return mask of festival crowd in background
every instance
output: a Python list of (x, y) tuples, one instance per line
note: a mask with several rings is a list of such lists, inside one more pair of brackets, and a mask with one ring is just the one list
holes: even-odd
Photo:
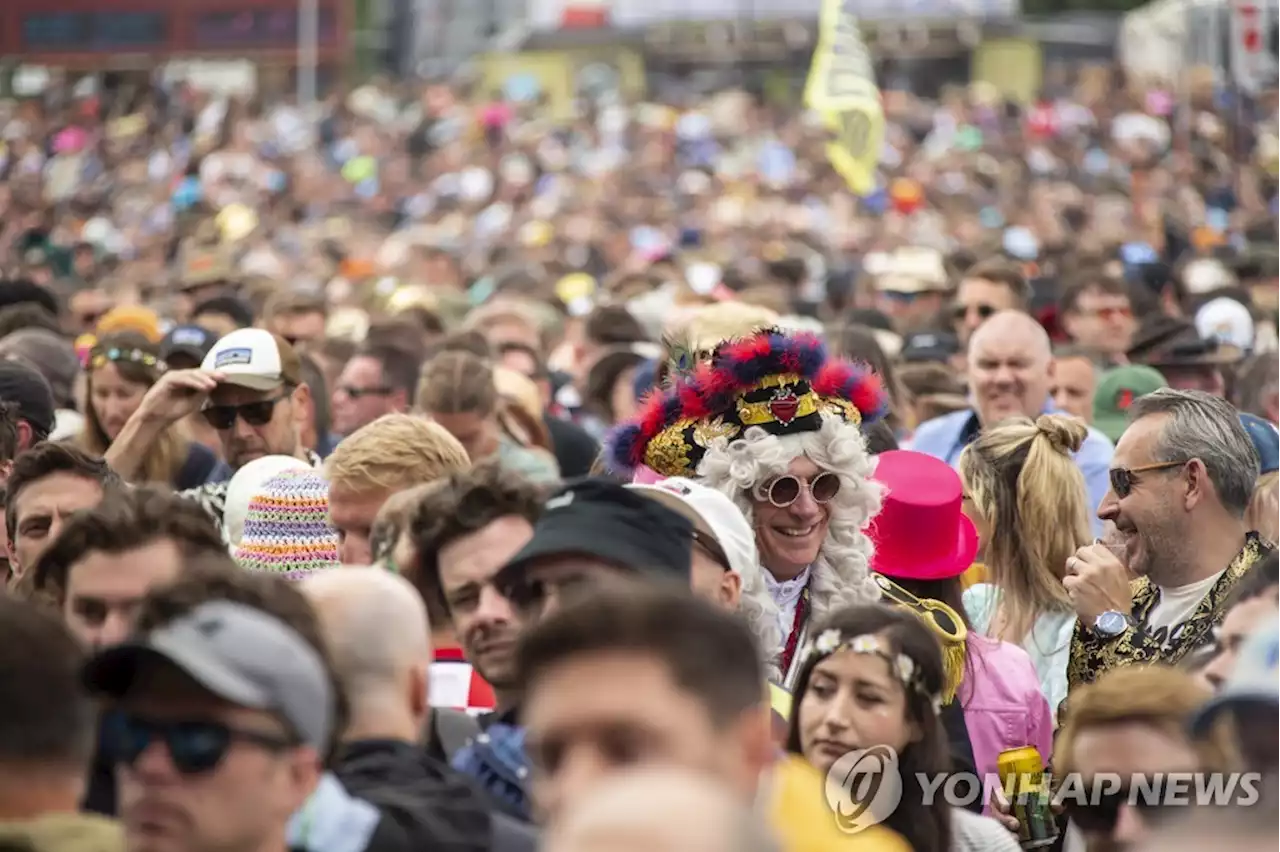
[[(857, 199), (824, 159), (824, 130), (804, 111), (741, 91), (685, 92), (644, 103), (596, 92), (563, 121), (542, 103), (446, 84), (370, 83), (306, 110), (290, 99), (227, 100), (180, 85), (112, 93), (58, 88), (0, 107), (0, 420), (7, 589), (0, 616), (0, 847), (38, 852), (382, 852), (386, 850), (917, 850), (1272, 849), (1277, 838), (1280, 393), (1277, 358), (1277, 96), (1233, 102), (1205, 74), (1164, 86), (1108, 68), (1056, 68), (1035, 104), (1016, 106), (985, 85), (949, 87), (936, 102), (889, 89), (879, 190)], [(1124, 777), (1109, 793), (1031, 806), (994, 788), (960, 801), (929, 795), (922, 778), (1003, 776), (1015, 749), (1042, 783)], [(1255, 793), (1196, 807), (1133, 795), (1132, 781), (1165, 773), (1256, 778)], [(891, 749), (902, 801), (859, 824), (874, 792), (849, 780), (849, 753)]]

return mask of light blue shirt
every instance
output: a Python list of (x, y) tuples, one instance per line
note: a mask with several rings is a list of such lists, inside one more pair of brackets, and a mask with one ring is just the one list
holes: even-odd
[(288, 849), (309, 852), (365, 852), (381, 818), (381, 812), (370, 803), (350, 795), (334, 775), (326, 772), (304, 806), (292, 816), (287, 825)]
[[(944, 415), (922, 423), (913, 435), (908, 448), (943, 460), (953, 467), (957, 466), (960, 455), (965, 446), (977, 436), (979, 429), (976, 412), (970, 409)], [(1114, 447), (1110, 440), (1100, 432), (1090, 427), (1079, 451), (1072, 456), (1084, 477), (1094, 533), (1100, 537), (1104, 523), (1096, 517), (1096, 510), (1110, 489), (1109, 470)], [(1058, 413), (1051, 403), (1045, 406), (1044, 413)]]
[[(1068, 690), (1067, 668), (1077, 615), (1069, 610), (1046, 612), (1040, 614), (1021, 644), (1033, 663), (1041, 690), (1048, 703), (1055, 725), (1059, 706), (1067, 698)], [(990, 624), (999, 601), (999, 592), (994, 585), (983, 583), (968, 587), (963, 594), (963, 605), (974, 630), (990, 637)]]

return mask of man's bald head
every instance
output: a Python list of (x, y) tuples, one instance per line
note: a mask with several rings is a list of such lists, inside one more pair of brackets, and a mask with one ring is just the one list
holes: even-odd
[(413, 586), (404, 578), (378, 568), (346, 567), (317, 573), (303, 580), (302, 589), (316, 610), (334, 661), (335, 669), (344, 691), (354, 706), (364, 697), (395, 689), (407, 670), (424, 667), (432, 658), (429, 622), (424, 604)]
[(971, 396), (981, 425), (986, 428), (1011, 417), (1021, 416), (1035, 418), (1046, 408), (1053, 379), (1053, 364), (1051, 346), (1048, 335), (1035, 319), (1024, 312), (1009, 310), (995, 313), (976, 330), (970, 340), (968, 365)]
[(1047, 361), (1051, 358), (1052, 344), (1048, 334), (1038, 321), (1025, 312), (1014, 310), (1004, 310), (994, 314), (979, 326), (970, 339), (968, 355), (971, 362), (980, 355), (981, 351), (995, 341), (1005, 342), (1016, 341), (1030, 353), (1035, 354), (1037, 358)]
[(653, 768), (615, 774), (570, 808), (550, 830), (545, 846), (548, 852), (682, 852), (774, 852), (778, 849), (767, 829), (735, 795), (733, 791), (704, 776), (686, 770)]

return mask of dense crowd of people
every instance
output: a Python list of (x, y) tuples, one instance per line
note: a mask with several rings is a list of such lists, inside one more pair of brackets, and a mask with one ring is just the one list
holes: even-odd
[[(1042, 98), (1017, 106), (984, 85), (948, 87), (936, 102), (888, 90), (879, 190), (854, 198), (823, 157), (824, 133), (806, 112), (741, 91), (693, 92), (645, 103), (599, 92), (562, 117), (546, 103), (440, 85), (368, 84), (307, 110), (288, 99), (225, 100), (181, 85), (122, 92), (56, 90), (0, 107), (0, 424), (7, 589), (0, 610), (0, 847), (45, 852), (496, 850), (1054, 850), (1097, 852), (1229, 845), (1244, 852), (1276, 843), (1280, 710), (1280, 371), (1277, 353), (1277, 97), (1228, 104), (1205, 76), (1163, 86), (1109, 69), (1051, 69)], [(1175, 776), (1231, 783), (1213, 802), (1139, 793), (1148, 780)], [(1046, 792), (1037, 805), (1007, 782), (1015, 751)], [(887, 804), (860, 761), (888, 756), (898, 798)], [(977, 779), (967, 798), (940, 792)]]

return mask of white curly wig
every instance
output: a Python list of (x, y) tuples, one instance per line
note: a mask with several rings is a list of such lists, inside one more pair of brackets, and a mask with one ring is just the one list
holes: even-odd
[[(818, 431), (776, 437), (757, 427), (748, 428), (741, 438), (731, 443), (722, 437), (711, 442), (696, 471), (700, 480), (730, 497), (754, 526), (752, 495), (755, 488), (786, 472), (792, 460), (803, 455), (823, 469), (839, 475), (842, 487), (831, 503), (827, 537), (811, 570), (809, 621), (819, 620), (840, 607), (878, 601), (881, 594), (868, 573), (874, 545), (863, 531), (881, 507), (883, 488), (871, 478), (877, 464), (857, 426), (827, 416)], [(757, 565), (755, 571), (742, 577), (741, 609), (762, 646), (770, 682), (781, 684), (786, 674), (779, 667), (786, 639), (778, 627), (779, 608), (769, 594), (763, 574), (765, 567)]]

